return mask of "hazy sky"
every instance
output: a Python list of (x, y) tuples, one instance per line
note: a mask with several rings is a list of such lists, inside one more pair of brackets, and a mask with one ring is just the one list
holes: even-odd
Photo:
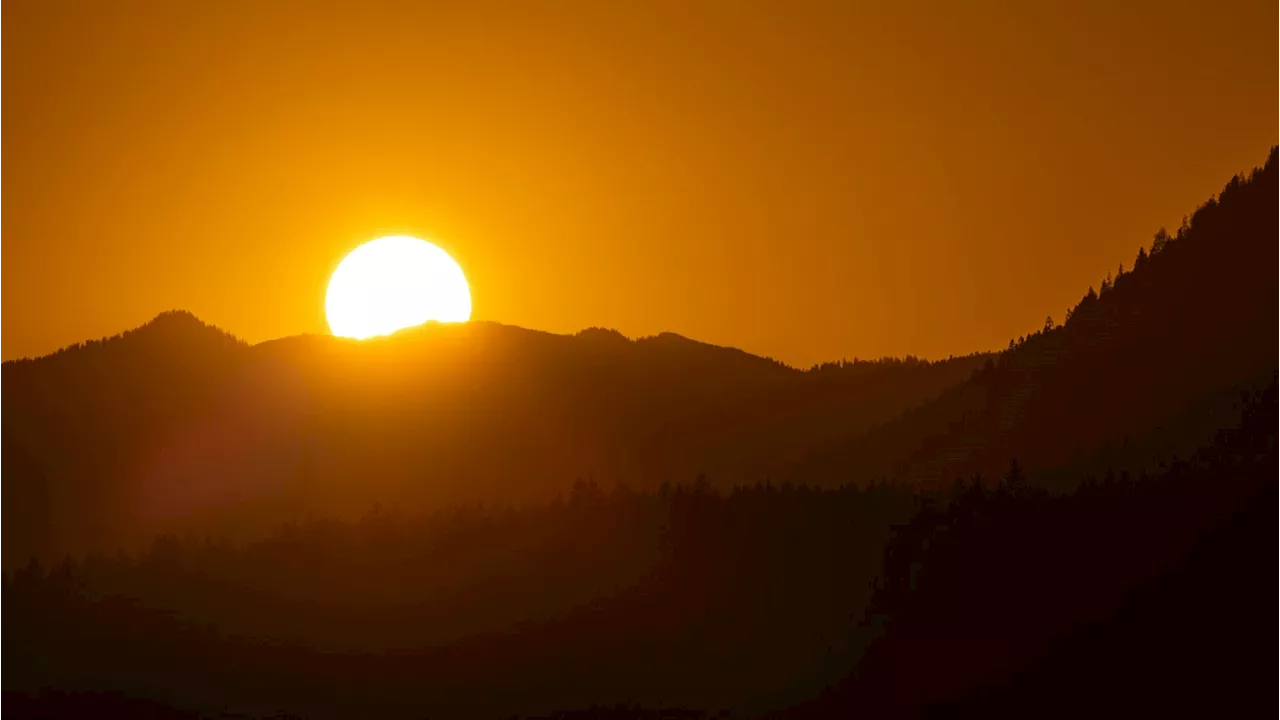
[(933, 357), (999, 347), (1062, 312), (1163, 225), (1172, 227), (1235, 173), (1261, 163), (1277, 137), (1277, 4), (1261, 2), (829, 2), (617, 3), (161, 2), (9, 0), (3, 14), (3, 358), (31, 355), (136, 326), (162, 310), (181, 307), (250, 341), (326, 329), (322, 309), (326, 279), (345, 252), (366, 239), (398, 232), (434, 239), (461, 263), (471, 282), (476, 317), (559, 332), (606, 325), (633, 336), (668, 330), (800, 364), (843, 357), (912, 354)]

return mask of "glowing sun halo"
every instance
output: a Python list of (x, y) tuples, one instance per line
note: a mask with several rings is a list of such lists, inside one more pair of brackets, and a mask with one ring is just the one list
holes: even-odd
[(432, 320), (443, 322), (465, 322), (471, 316), (471, 298), (468, 284), (461, 268), (445, 251), (426, 241), (408, 236), (389, 236), (367, 242), (349, 253), (332, 274), (327, 290), (325, 304), (327, 321), (333, 335), (360, 339), (383, 335)]

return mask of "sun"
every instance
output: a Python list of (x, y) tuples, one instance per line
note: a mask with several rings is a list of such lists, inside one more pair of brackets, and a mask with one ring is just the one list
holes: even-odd
[(433, 320), (441, 322), (466, 322), (471, 316), (471, 298), (468, 283), (460, 266), (443, 250), (429, 242), (411, 236), (388, 236), (364, 243), (349, 253), (333, 272), (328, 285), (325, 303), (326, 316), (331, 332), (337, 336), (361, 339), (387, 334)]

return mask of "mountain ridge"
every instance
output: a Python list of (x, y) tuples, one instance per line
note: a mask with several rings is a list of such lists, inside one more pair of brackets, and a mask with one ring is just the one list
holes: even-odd
[(920, 484), (945, 485), (977, 473), (996, 478), (1013, 455), (1049, 485), (1110, 467), (1138, 473), (1209, 441), (1215, 430), (1239, 422), (1240, 395), (1267, 386), (1275, 375), (1277, 337), (1276, 278), (1270, 269), (1277, 265), (1277, 149), (1273, 147), (1265, 163), (1246, 175), (1237, 175), (1186, 219), (1173, 236), (1160, 228), (1149, 247), (1139, 248), (1132, 269), (1104, 278), (1099, 292), (1090, 287), (1062, 323), (1017, 339), (976, 377), (826, 456), (809, 458), (808, 471), (828, 475), (892, 476)]
[(358, 515), (377, 502), (421, 508), (496, 499), (515, 504), (565, 491), (580, 477), (649, 488), (706, 474), (721, 484), (756, 481), (781, 472), (815, 443), (835, 443), (932, 396), (967, 377), (988, 358), (983, 354), (931, 363), (914, 359), (831, 364), (801, 371), (774, 360), (668, 333), (630, 340), (611, 330), (562, 335), (495, 323), (432, 324), (361, 342), (324, 335), (294, 336), (248, 345), (182, 311), (167, 313), (137, 329), (37, 359), (3, 364), (6, 389), (6, 500), (36, 509), (31, 542), (15, 537), (5, 565), (23, 562), (38, 547), (41, 553), (142, 543), (159, 531), (235, 529), (236, 536), (264, 532), (280, 520), (310, 514)]
[(914, 359), (829, 363), (801, 371), (774, 360), (665, 333), (632, 340), (613, 330), (589, 329), (569, 336), (493, 323), (431, 324), (367, 342), (308, 334), (248, 345), (182, 311), (163, 314), (140, 329), (34, 360), (6, 363), (5, 494), (12, 512), (32, 511), (31, 536), (6, 538), (6, 567), (29, 555), (144, 542), (159, 531), (259, 533), (293, 516), (356, 515), (378, 502), (419, 509), (489, 501), (516, 504), (562, 494), (578, 478), (649, 488), (706, 477), (717, 487), (773, 481), (829, 487), (887, 479), (930, 488), (973, 476), (996, 477), (1015, 455), (1036, 483), (1048, 486), (1107, 467), (1140, 473), (1206, 443), (1214, 430), (1238, 422), (1240, 394), (1270, 383), (1276, 374), (1275, 243), (1276, 151), (1260, 169), (1232, 179), (1172, 236), (1162, 230), (1127, 270), (1085, 293), (1066, 321), (1015, 340), (1003, 351), (931, 362)]

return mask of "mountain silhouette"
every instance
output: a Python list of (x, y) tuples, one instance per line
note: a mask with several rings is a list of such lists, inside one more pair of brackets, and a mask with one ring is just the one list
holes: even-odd
[(1051, 322), (999, 352), (932, 363), (911, 359), (829, 364), (806, 370), (668, 334), (634, 340), (597, 328), (570, 337), (494, 324), (430, 325), (369, 342), (303, 335), (249, 346), (183, 313), (168, 313), (134, 332), (5, 366), (4, 705), (34, 717), (125, 712), (263, 717), (598, 717), (1044, 715), (1113, 710), (1130, 714), (1252, 715), (1266, 702), (1275, 588), (1276, 334), (1276, 150), (1263, 167), (1230, 183), (1171, 236), (1161, 231), (1130, 268), (1088, 291), (1061, 326)]
[(649, 489), (706, 475), (723, 486), (756, 482), (783, 471), (816, 447), (832, 446), (937, 395), (971, 375), (988, 357), (979, 355), (934, 362), (909, 359), (839, 363), (802, 371), (734, 349), (711, 346), (668, 333), (634, 340), (596, 328), (569, 337), (492, 323), (430, 324), (380, 339), (359, 342), (326, 336), (299, 336), (249, 346), (185, 313), (173, 311), (122, 335), (69, 348), (44, 358), (5, 363), (6, 411), (4, 460), (6, 516), (23, 517), (5, 543), (5, 567), (23, 563), (31, 556), (135, 546), (162, 532), (194, 532), (243, 538), (263, 534), (281, 521), (309, 516), (359, 517), (376, 503), (408, 510), (426, 510), (473, 502), (519, 503), (564, 493), (580, 478)]
[(817, 453), (796, 471), (797, 477), (837, 480), (878, 476), (899, 478), (917, 485), (944, 486), (977, 473), (996, 478), (1015, 455), (1036, 483), (1061, 489), (1105, 468), (1135, 472), (1164, 465), (1210, 441), (1217, 430), (1239, 422), (1240, 394), (1267, 387), (1275, 376), (1278, 316), (1274, 300), (1277, 290), (1276, 151), (1274, 147), (1265, 164), (1246, 177), (1237, 176), (1189, 217), (1172, 237), (1161, 228), (1150, 249), (1141, 247), (1133, 266), (1103, 280), (1100, 294), (1091, 287), (1061, 325), (1052, 323), (1017, 340), (977, 376), (834, 451)]
[(165, 312), (139, 328), (112, 337), (73, 345), (38, 360), (25, 359), (3, 363), (5, 413), (10, 417), (3, 428), (3, 501), (12, 505), (3, 515), (16, 529), (6, 533), (5, 567), (18, 558), (47, 550), (91, 547), (127, 515), (128, 509), (117, 485), (121, 473), (132, 471), (138, 444), (153, 441), (156, 431), (200, 411), (216, 399), (217, 388), (235, 373), (248, 346), (183, 311)]
[(3, 554), (6, 568), (30, 557), (139, 545), (161, 531), (252, 537), (287, 519), (311, 516), (356, 517), (377, 503), (414, 511), (475, 502), (518, 503), (552, 497), (582, 478), (643, 489), (705, 476), (719, 488), (770, 480), (836, 486), (888, 478), (933, 488), (979, 472), (993, 478), (1015, 454), (1036, 483), (1062, 487), (1104, 467), (1137, 471), (1174, 460), (1238, 417), (1238, 393), (1266, 385), (1274, 372), (1277, 316), (1270, 299), (1276, 286), (1275, 150), (1263, 167), (1233, 180), (1170, 237), (1162, 230), (1132, 265), (1085, 295), (1061, 326), (1050, 322), (999, 353), (928, 362), (912, 359), (827, 364), (803, 372), (774, 361), (668, 334), (634, 340), (601, 328), (566, 336), (483, 322), (424, 326), (364, 343), (326, 336), (299, 336), (250, 346), (184, 312), (170, 312), (120, 336), (73, 346), (43, 358), (5, 363), (5, 516), (16, 518)]

